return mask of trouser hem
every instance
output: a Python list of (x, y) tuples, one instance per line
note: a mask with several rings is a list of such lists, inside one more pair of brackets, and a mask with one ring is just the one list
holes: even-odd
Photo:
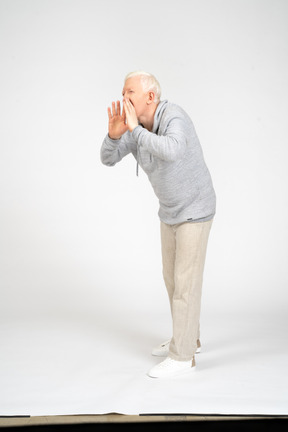
[(179, 361), (190, 361), (192, 362), (194, 355), (187, 357), (182, 357), (178, 355), (176, 355), (174, 354), (169, 351), (169, 352), (168, 356), (174, 360)]

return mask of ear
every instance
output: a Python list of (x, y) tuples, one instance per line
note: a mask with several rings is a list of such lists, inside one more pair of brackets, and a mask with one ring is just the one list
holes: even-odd
[(147, 104), (150, 104), (154, 102), (155, 97), (155, 93), (153, 91), (149, 91), (151, 92), (148, 92)]

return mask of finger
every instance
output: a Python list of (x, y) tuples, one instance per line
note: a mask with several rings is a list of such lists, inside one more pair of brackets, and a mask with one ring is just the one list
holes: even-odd
[(108, 107), (108, 115), (109, 119), (112, 119), (112, 116), (111, 109), (112, 108)]
[(129, 114), (129, 110), (126, 100), (123, 100), (123, 107), (125, 115), (125, 119)]
[(124, 103), (122, 103), (122, 111), (121, 115), (124, 116), (125, 113), (124, 108)]
[(130, 112), (130, 110), (129, 101), (126, 99), (123, 100), (123, 105), (125, 109), (126, 114)]
[(112, 113), (114, 117), (116, 114), (115, 106), (115, 102), (112, 102)]
[(126, 101), (129, 112), (132, 112), (134, 107), (133, 106), (130, 100), (128, 98)]
[(125, 113), (124, 102), (122, 105), (122, 114), (120, 115), (124, 118), (124, 122), (126, 118), (126, 111)]
[(120, 115), (121, 115), (120, 101), (118, 99), (117, 104), (117, 114)]

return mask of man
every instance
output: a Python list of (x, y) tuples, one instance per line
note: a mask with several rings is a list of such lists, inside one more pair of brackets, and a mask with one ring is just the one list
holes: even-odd
[(203, 272), (208, 238), (215, 211), (216, 200), (211, 178), (203, 157), (202, 150), (191, 119), (180, 107), (165, 100), (160, 100), (161, 92), (159, 83), (153, 75), (141, 71), (128, 74), (125, 79), (123, 91), (123, 108), (121, 113), (120, 101), (112, 102), (112, 109), (108, 107), (109, 127), (101, 149), (101, 160), (105, 165), (113, 166), (131, 152), (137, 162), (137, 175), (139, 164), (147, 174), (160, 204), (159, 215), (161, 223), (161, 239), (163, 275), (169, 298), (173, 325), (173, 338), (153, 350), (151, 354), (167, 358), (148, 372), (149, 377), (168, 377), (186, 373), (195, 370), (195, 353), (200, 351), (199, 326)]

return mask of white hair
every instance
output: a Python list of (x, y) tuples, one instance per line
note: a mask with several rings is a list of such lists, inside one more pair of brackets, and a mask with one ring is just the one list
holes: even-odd
[(125, 78), (124, 83), (130, 78), (139, 76), (141, 78), (141, 82), (144, 92), (146, 92), (153, 91), (155, 95), (154, 102), (156, 103), (160, 102), (161, 92), (161, 88), (159, 83), (155, 76), (147, 72), (143, 71), (135, 71), (128, 74), (127, 74)]

